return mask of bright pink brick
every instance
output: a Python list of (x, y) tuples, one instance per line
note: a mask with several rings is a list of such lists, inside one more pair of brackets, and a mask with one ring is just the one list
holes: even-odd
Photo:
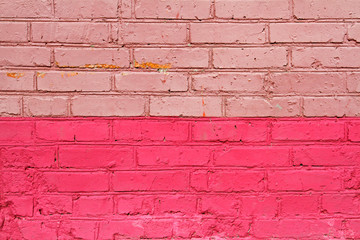
[(268, 99), (260, 97), (241, 97), (239, 98), (233, 97), (226, 99), (226, 105), (225, 105), (227, 117), (286, 117), (294, 117), (300, 115), (300, 99), (296, 97), (275, 97), (271, 99)]
[(113, 213), (113, 201), (112, 197), (104, 196), (81, 196), (81, 197), (75, 200), (74, 199), (73, 208), (73, 214), (76, 216), (98, 216), (109, 215)]
[(34, 215), (37, 216), (44, 216), (57, 214), (61, 214), (63, 215), (72, 213), (72, 197), (70, 196), (58, 195), (42, 195), (44, 196), (39, 196), (35, 198)]
[(143, 171), (139, 172), (115, 172), (112, 179), (113, 189), (116, 191), (184, 191), (188, 190), (189, 186), (189, 173), (182, 171)]
[(253, 93), (259, 93), (263, 92), (264, 80), (265, 77), (264, 74), (258, 73), (213, 73), (209, 74), (192, 75), (192, 89), (201, 92), (199, 93), (208, 92), (215, 92), (219, 91), (224, 92), (230, 92)]
[(129, 66), (129, 54), (127, 49), (120, 48), (116, 49), (106, 48), (108, 49), (94, 48), (59, 48), (55, 50), (55, 63), (60, 67), (70, 67), (93, 68), (103, 68), (108, 69), (115, 68), (115, 69)]
[(353, 142), (360, 141), (360, 123), (358, 122), (353, 122), (348, 124), (348, 137), (350, 141), (355, 141)]
[(344, 24), (322, 23), (275, 23), (270, 25), (270, 40), (272, 43), (301, 42), (311, 42), (309, 43), (321, 42), (326, 43), (331, 42), (342, 43), (346, 32), (346, 28)]
[(30, 71), (13, 72), (15, 71), (7, 72), (1, 71), (0, 74), (0, 90), (3, 91), (32, 91), (34, 88), (34, 72)]
[(20, 230), (21, 234), (21, 238), (30, 240), (41, 239), (56, 240), (57, 238), (57, 229), (58, 221), (43, 220), (31, 221), (30, 221), (26, 219), (22, 219), (22, 220), (17, 221), (17, 226)]
[(124, 43), (140, 43), (144, 44), (153, 43), (158, 43), (162, 44), (166, 43), (170, 44), (170, 43), (174, 44), (177, 43), (181, 44), (186, 42), (186, 24), (182, 23), (126, 23), (122, 25), (122, 35)]
[(267, 122), (257, 122), (235, 121), (219, 121), (205, 122), (199, 121), (192, 124), (192, 139), (196, 141), (218, 141), (251, 142), (261, 142), (266, 141), (267, 135)]
[(270, 1), (262, 0), (254, 0), (250, 1), (244, 0), (218, 0), (215, 2), (216, 16), (220, 18), (235, 19), (290, 19), (290, 11), (289, 2), (285, 0), (274, 0)]
[(289, 155), (289, 148), (279, 147), (231, 147), (233, 148), (220, 149), (215, 151), (214, 158), (214, 164), (217, 166), (233, 166), (256, 167), (273, 167), (280, 166), (278, 167), (286, 166), (290, 166)]
[(191, 37), (191, 43), (234, 43), (236, 44), (241, 43), (265, 43), (265, 24), (249, 24), (227, 23), (193, 23), (190, 25)]
[(40, 121), (36, 122), (36, 135), (38, 139), (52, 141), (101, 141), (109, 139), (110, 126), (108, 121), (98, 121)]
[(348, 219), (350, 220), (346, 220), (345, 224), (346, 234), (347, 237), (355, 238), (359, 238), (360, 236), (360, 220), (358, 219)]
[(114, 136), (115, 140), (128, 141), (161, 141), (165, 142), (170, 141), (186, 141), (188, 138), (188, 123), (176, 121), (177, 122), (159, 121), (144, 121), (122, 120), (118, 120), (113, 123), (114, 132)]
[(173, 68), (207, 68), (209, 61), (209, 56), (208, 49), (200, 48), (140, 48), (134, 50), (134, 55), (135, 59), (139, 64), (149, 62), (163, 65), (168, 64)]
[(193, 0), (171, 1), (162, 2), (164, 1), (157, 1), (139, 0), (135, 2), (135, 12), (136, 18), (147, 18), (180, 19), (207, 19), (211, 17), (211, 0)]
[(358, 116), (360, 116), (360, 97), (354, 97), (351, 96), (347, 97), (304, 97), (304, 115), (307, 117), (320, 117), (322, 116), (331, 117)]
[(222, 116), (221, 105), (222, 100), (218, 97), (180, 97), (176, 96), (170, 97), (167, 96), (163, 97), (151, 97), (150, 102), (150, 116), (178, 116), (211, 117), (218, 117)]
[(309, 121), (303, 122), (277, 122), (273, 123), (272, 134), (272, 139), (280, 141), (313, 141), (340, 140), (344, 138), (344, 123), (339, 122), (327, 121)]
[(94, 173), (88, 172), (48, 172), (43, 174), (45, 180), (46, 180), (49, 191), (66, 192), (88, 192), (107, 191), (109, 187), (108, 174), (98, 172)]
[(68, 0), (55, 0), (55, 16), (61, 18), (75, 18), (79, 19), (88, 18), (94, 19), (95, 18), (117, 18), (117, 1), (113, 1), (95, 0), (91, 1), (91, 2), (83, 0), (74, 1)]
[(27, 167), (46, 168), (52, 168), (56, 166), (56, 148), (52, 146), (36, 147), (26, 147), (21, 146), (17, 147), (8, 147), (0, 148), (0, 157), (3, 167), (10, 167), (23, 168)]
[(45, 96), (34, 96), (32, 97), (24, 97), (24, 114), (31, 117), (36, 116), (66, 116), (67, 114), (67, 107), (68, 101), (67, 97)]
[(313, 170), (309, 171), (301, 170), (290, 170), (288, 171), (270, 171), (268, 174), (268, 186), (270, 190), (279, 191), (307, 191), (312, 190), (316, 191), (335, 190), (341, 190), (341, 182), (340, 175), (341, 177), (341, 172), (333, 170)]
[(143, 224), (141, 220), (128, 220), (126, 221), (108, 221), (100, 222), (99, 227), (98, 238), (100, 239), (109, 240), (123, 237), (128, 238), (138, 238), (142, 236), (144, 236), (144, 229)]
[(295, 147), (293, 153), (293, 157), (294, 165), (317, 166), (360, 166), (360, 147), (356, 146), (327, 146), (323, 147), (319, 146), (317, 147)]
[(133, 158), (133, 150), (131, 147), (115, 146), (96, 146), (92, 145), (86, 146), (80, 145), (82, 146), (60, 146), (59, 151), (59, 161), (61, 167), (72, 168), (117, 168), (132, 167), (134, 163)]
[(242, 216), (249, 217), (249, 216), (262, 217), (274, 217), (278, 212), (278, 200), (276, 195), (258, 195), (256, 196), (246, 196), (242, 197), (242, 205), (241, 212)]
[(204, 170), (199, 170), (192, 172), (190, 178), (190, 184), (191, 188), (197, 191), (206, 191), (208, 188), (208, 172)]
[(213, 51), (213, 63), (215, 68), (223, 68), (227, 69), (236, 68), (272, 68), (283, 67), (287, 65), (287, 53), (286, 48), (282, 47), (275, 48), (215, 48)]
[(346, 169), (344, 175), (344, 188), (346, 189), (359, 190), (360, 188), (360, 169), (358, 168), (353, 168), (351, 169)]
[(0, 121), (0, 133), (1, 131), (0, 137), (0, 141), (4, 141), (8, 142), (17, 141), (25, 142), (33, 140), (32, 139), (32, 135), (34, 126), (33, 122), (21, 121), (22, 122), (10, 121)]
[(70, 238), (79, 239), (94, 239), (95, 237), (95, 232), (97, 232), (98, 226), (96, 221), (86, 220), (81, 219), (77, 220), (64, 220), (60, 222), (60, 225), (58, 229), (58, 239), (72, 239)]
[(346, 76), (347, 84), (347, 88), (349, 92), (353, 92), (358, 93), (360, 92), (360, 74), (358, 73), (348, 73)]
[(7, 184), (2, 184), (2, 191), (5, 193), (22, 193), (30, 192), (34, 191), (32, 184), (33, 184), (34, 178), (34, 173), (29, 171), (22, 172), (16, 171), (7, 172), (9, 171), (3, 171), (2, 174), (2, 183), (6, 183)]
[(14, 216), (21, 216), (25, 217), (32, 216), (33, 214), (33, 197), (31, 196), (7, 196), (6, 199), (6, 201), (10, 202), (10, 207), (12, 208)]
[(140, 116), (144, 115), (145, 107), (145, 100), (143, 97), (133, 96), (109, 96), (86, 95), (82, 96), (77, 96), (72, 99), (71, 111), (74, 116)]
[(269, 90), (274, 93), (283, 94), (295, 93), (293, 94), (322, 94), (327, 93), (331, 94), (340, 93), (346, 93), (346, 74), (342, 73), (308, 73), (298, 72), (296, 73), (272, 73), (268, 80), (271, 84)]
[(332, 215), (335, 214), (347, 214), (358, 215), (360, 212), (360, 202), (359, 198), (355, 195), (351, 194), (327, 194), (322, 196), (322, 211), (326, 214)]
[(183, 92), (188, 90), (188, 82), (186, 74), (170, 72), (168, 73), (142, 72), (123, 72), (120, 74), (115, 75), (115, 84), (116, 90), (121, 91), (147, 92)]
[(8, 18), (47, 18), (52, 17), (52, 0), (13, 0), (15, 1), (0, 0), (0, 16)]
[(174, 195), (176, 196), (159, 196), (155, 201), (157, 211), (161, 214), (174, 214), (187, 215), (191, 215), (196, 213), (197, 199), (195, 196), (180, 196)]
[(160, 146), (162, 147), (154, 146), (149, 147), (143, 147), (137, 148), (137, 161), (139, 165), (144, 166), (205, 166), (210, 160), (210, 151), (208, 147), (186, 147), (182, 146), (178, 147), (168, 146)]
[(240, 207), (241, 207), (241, 201), (238, 197), (230, 195), (227, 196), (223, 195), (209, 195), (211, 196), (206, 196), (202, 197), (201, 202), (201, 214), (208, 214), (218, 216), (230, 216), (235, 217), (238, 215)]
[(143, 196), (131, 195), (127, 195), (125, 196), (122, 195), (115, 197), (115, 206), (116, 212), (117, 214), (126, 215), (143, 215), (152, 214), (154, 210), (154, 206), (155, 198), (152, 196)]
[[(0, 42), (27, 42), (27, 24), (24, 22), (1, 22), (0, 25)], [(2, 16), (1, 12), (0, 16)]]
[(283, 216), (315, 216), (319, 215), (319, 197), (315, 195), (287, 195), (281, 197), (281, 213), (279, 213)]
[(0, 48), (0, 66), (50, 66), (50, 49), (46, 48), (34, 47), (8, 47), (4, 46)]
[[(11, 96), (3, 96), (5, 97), (0, 97), (0, 115), (3, 116), (9, 116), (20, 115), (21, 113), (21, 97)], [(1, 136), (0, 138), (1, 140)]]
[(246, 171), (241, 170), (237, 171), (219, 171), (213, 172), (209, 174), (209, 189), (213, 191), (222, 192), (227, 192), (250, 191), (262, 191), (264, 188), (264, 173), (260, 172)]

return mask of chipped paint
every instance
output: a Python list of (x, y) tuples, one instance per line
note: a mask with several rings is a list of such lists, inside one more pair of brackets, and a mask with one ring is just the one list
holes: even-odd
[(160, 64), (149, 62), (138, 63), (135, 59), (134, 61), (134, 67), (136, 68), (149, 69), (147, 68), (153, 69), (166, 70), (170, 68), (171, 68), (171, 64), (170, 63), (164, 64)]
[(19, 78), (24, 76), (24, 73), (7, 73), (7, 76), (13, 78), (19, 79)]

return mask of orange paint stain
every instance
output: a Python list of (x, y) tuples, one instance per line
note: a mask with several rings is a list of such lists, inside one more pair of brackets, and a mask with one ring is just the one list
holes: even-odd
[(19, 79), (19, 78), (24, 76), (24, 73), (7, 73), (7, 76), (13, 78)]
[(37, 77), (39, 77), (44, 78), (46, 74), (45, 73), (37, 72)]
[(69, 72), (68, 74), (67, 72), (67, 77), (70, 77), (78, 75), (78, 73), (76, 72)]
[(122, 68), (121, 66), (105, 64), (86, 64), (82, 66), (73, 66), (59, 65), (59, 63), (57, 62), (55, 62), (56, 66), (60, 68), (82, 68), (99, 69), (117, 69)]
[(149, 69), (147, 68), (154, 69), (167, 69), (171, 68), (171, 64), (170, 63), (161, 65), (162, 64), (151, 63), (153, 62), (147, 62), (141, 63), (141, 64), (136, 61), (134, 61), (134, 67), (136, 68)]

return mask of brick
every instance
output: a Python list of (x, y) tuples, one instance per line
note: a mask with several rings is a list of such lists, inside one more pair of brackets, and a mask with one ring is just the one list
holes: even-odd
[(332, 47), (315, 47), (301, 48), (299, 47), (292, 50), (292, 63), (294, 67), (310, 68), (328, 68), (326, 67), (335, 68), (351, 68), (360, 67), (360, 60), (357, 58), (360, 57), (360, 49), (351, 47), (340, 47), (336, 48)]
[(15, 72), (6, 72), (2, 71), (1, 73), (0, 71), (0, 90), (3, 91), (30, 91), (34, 90), (33, 84), (34, 80), (34, 72), (27, 71)]
[(308, 117), (313, 117), (317, 116), (318, 117), (323, 116), (332, 117), (355, 116), (360, 116), (360, 97), (317, 97), (319, 98), (305, 97), (304, 100), (304, 115)]
[(352, 122), (348, 124), (348, 137), (350, 141), (356, 142), (360, 141), (360, 122)]
[(289, 2), (285, 0), (275, 0), (271, 1), (261, 0), (248, 1), (244, 0), (235, 0), (231, 1), (227, 0), (219, 0), (215, 2), (216, 16), (220, 18), (233, 19), (290, 19), (290, 9)]
[[(121, 18), (131, 18), (132, 16), (132, 0), (123, 0), (121, 1), (120, 10), (120, 14)], [(150, 4), (153, 5), (153, 4), (154, 3)]]
[(345, 214), (358, 215), (360, 212), (360, 204), (359, 199), (356, 195), (348, 194), (327, 194), (322, 196), (322, 212), (330, 215), (337, 214)]
[(356, 237), (356, 238), (360, 237), (360, 220), (358, 219), (348, 219), (350, 220), (346, 220), (345, 224), (346, 234), (347, 237), (352, 237), (352, 238)]
[[(25, 167), (46, 168), (52, 168), (56, 167), (56, 148), (52, 146), (27, 147), (24, 146), (17, 147), (8, 147), (0, 148), (0, 156), (3, 167), (27, 168)], [(27, 135), (26, 132), (21, 134)], [(20, 127), (21, 124), (17, 123)], [(11, 141), (11, 139), (8, 140)]]
[(314, 121), (286, 122), (274, 122), (272, 130), (272, 139), (280, 141), (332, 141), (344, 139), (344, 123), (332, 121), (318, 121)]
[(126, 215), (140, 215), (138, 214), (145, 215), (152, 214), (154, 210), (154, 206), (155, 198), (152, 196), (137, 196), (131, 195), (125, 196), (121, 195), (116, 197), (115, 198), (115, 206), (116, 212), (117, 214)]
[(140, 116), (144, 115), (145, 100), (143, 97), (133, 96), (92, 96), (77, 96), (72, 99), (71, 111), (74, 116)]
[(337, 190), (341, 190), (341, 181), (340, 177), (341, 173), (337, 171), (333, 170), (311, 170), (307, 171), (301, 170), (290, 170), (288, 171), (272, 171), (268, 173), (268, 186), (270, 190), (279, 191), (307, 191), (311, 190), (316, 191)]
[(28, 217), (33, 215), (33, 197), (31, 196), (18, 196), (20, 197), (14, 196), (7, 196), (6, 199), (6, 201), (10, 202), (10, 207), (12, 208), (13, 212), (14, 215), (17, 216)]
[(233, 148), (220, 149), (214, 152), (214, 165), (219, 166), (232, 166), (255, 167), (279, 167), (290, 166), (289, 156), (290, 154), (288, 148), (280, 147), (231, 147)]
[(275, 48), (214, 48), (213, 53), (213, 63), (215, 68), (223, 68), (227, 69), (236, 68), (279, 68), (283, 67), (287, 65), (287, 53), (286, 48), (282, 47)]
[(359, 42), (360, 40), (360, 24), (352, 24), (352, 25), (348, 27), (348, 39), (351, 40), (356, 40), (354, 41)]
[(55, 63), (60, 67), (72, 67), (70, 68), (77, 67), (86, 68), (93, 69), (91, 68), (110, 69), (114, 69), (128, 67), (129, 65), (129, 54), (127, 49), (120, 48), (116, 49), (106, 48), (108, 49), (92, 48), (59, 48), (55, 50)]
[(197, 200), (195, 196), (178, 196), (174, 195), (176, 196), (160, 196), (155, 200), (156, 205), (155, 205), (158, 212), (158, 213), (163, 214), (173, 214), (188, 215), (192, 215), (196, 213)]
[(356, 146), (326, 146), (324, 147), (319, 146), (315, 147), (298, 147), (294, 148), (293, 155), (294, 165), (317, 166), (356, 166), (360, 165), (360, 148)]
[[(27, 42), (27, 24), (24, 22), (1, 22), (0, 25), (0, 42)], [(2, 16), (1, 12), (0, 15)]]
[(207, 68), (209, 60), (209, 54), (207, 49), (199, 48), (140, 48), (134, 50), (134, 54), (135, 60), (139, 63), (151, 63), (164, 65), (169, 64), (173, 68)]
[(360, 74), (356, 73), (348, 73), (346, 78), (347, 84), (347, 88), (349, 92), (353, 92), (358, 93), (360, 92)]
[(278, 200), (276, 195), (272, 196), (266, 195), (262, 195), (258, 196), (246, 196), (242, 197), (242, 202), (241, 215), (243, 216), (250, 217), (248, 216), (255, 217), (274, 217), (277, 215), (278, 211)]
[(204, 170), (199, 170), (192, 172), (190, 176), (190, 184), (191, 188), (197, 191), (204, 191), (208, 190), (208, 172)]
[(206, 214), (218, 216), (230, 216), (235, 217), (238, 215), (240, 207), (241, 207), (241, 201), (238, 197), (229, 195), (228, 196), (222, 195), (215, 195), (211, 196), (204, 196), (201, 200), (201, 214)]
[(23, 219), (24, 220), (21, 220), (17, 221), (18, 228), (21, 229), (21, 238), (26, 239), (46, 239), (53, 240), (57, 239), (57, 226), (58, 222), (57, 221), (45, 220), (46, 219), (42, 220), (31, 221)]
[(352, 0), (330, 0), (325, 2), (321, 0), (303, 0), (301, 1), (296, 1), (294, 5), (294, 14), (297, 18), (302, 19), (309, 19), (332, 18), (341, 18), (339, 19), (348, 18), (360, 18), (360, 2)]
[[(264, 188), (264, 172), (242, 171), (217, 171), (209, 174), (209, 189), (213, 191), (220, 192), (230, 192), (251, 191), (262, 191)], [(241, 179), (241, 181), (238, 180)]]
[(35, 198), (34, 215), (37, 216), (46, 216), (50, 215), (59, 214), (63, 215), (72, 213), (72, 197), (70, 196), (58, 195), (42, 195), (44, 196), (39, 196)]
[(344, 188), (347, 189), (351, 189), (356, 190), (360, 189), (360, 169), (358, 168), (353, 168), (349, 169), (346, 169), (344, 175)]
[(193, 23), (190, 25), (191, 37), (191, 43), (233, 43), (237, 44), (242, 43), (265, 43), (265, 24), (249, 24), (227, 23)]
[(196, 121), (192, 123), (192, 140), (205, 142), (206, 141), (219, 141), (223, 142), (227, 141), (234, 142), (261, 142), (266, 141), (267, 135), (267, 121), (260, 122), (242, 121), (232, 121), (212, 121), (210, 122)]
[(4, 46), (0, 48), (0, 66), (50, 66), (50, 49), (46, 48), (36, 47), (9, 47)]
[(58, 238), (61, 239), (69, 239), (73, 238), (82, 239), (94, 239), (95, 235), (95, 231), (96, 233), (98, 228), (97, 222), (90, 220), (62, 220), (58, 228)]
[(188, 0), (164, 2), (160, 1), (154, 1), (140, 0), (135, 2), (135, 12), (136, 18), (149, 18), (172, 19), (206, 19), (211, 18), (211, 0)]
[(233, 97), (227, 99), (225, 107), (227, 117), (290, 117), (300, 116), (300, 99), (296, 97), (289, 98), (287, 97), (276, 97), (269, 99), (264, 98), (260, 97), (241, 97), (237, 98)]
[(124, 141), (161, 141), (165, 142), (170, 141), (186, 141), (188, 138), (188, 123), (178, 121), (174, 122), (162, 121), (142, 121), (122, 120), (118, 120), (113, 122), (114, 136), (115, 140)]
[(315, 195), (287, 195), (281, 197), (281, 211), (280, 215), (285, 216), (315, 216), (319, 215), (319, 197)]
[(272, 73), (268, 79), (270, 83), (269, 90), (276, 94), (287, 94), (291, 93), (298, 94), (323, 94), (330, 93), (328, 94), (345, 93), (346, 91), (346, 74), (342, 73)]
[(76, 1), (66, 0), (55, 0), (55, 16), (61, 18), (74, 18), (78, 19), (91, 18), (91, 19), (98, 18), (117, 18), (117, 1), (111, 1), (95, 0), (90, 2), (83, 0)]
[(99, 121), (93, 120), (95, 121), (40, 121), (36, 122), (36, 135), (37, 139), (48, 141), (101, 141), (108, 140), (109, 136), (110, 126), (108, 121)]
[(97, 91), (102, 92), (106, 91), (110, 91), (111, 87), (111, 77), (110, 73), (105, 73), (73, 72), (37, 72), (37, 89), (41, 91), (60, 92), (76, 92)]
[(125, 237), (128, 238), (138, 238), (142, 236), (144, 236), (144, 228), (141, 220), (135, 220), (137, 221), (131, 220), (128, 220), (124, 221), (108, 221), (100, 222), (99, 227), (98, 234), (98, 238), (101, 239), (108, 240)]
[(16, 0), (12, 1), (2, 0), (0, 2), (0, 16), (7, 18), (48, 18), (52, 17), (52, 0)]
[(112, 179), (113, 187), (114, 191), (184, 191), (188, 190), (189, 178), (189, 173), (182, 171), (143, 171), (139, 172), (115, 172)]
[(74, 199), (73, 208), (73, 214), (76, 216), (101, 216), (108, 215), (112, 214), (113, 210), (113, 202), (112, 197), (106, 196), (81, 196), (81, 197), (75, 200)]
[(126, 23), (122, 25), (122, 35), (124, 43), (137, 43), (146, 44), (150, 43), (169, 44), (177, 44), (186, 43), (186, 24), (182, 23)]
[(127, 168), (132, 167), (134, 163), (133, 156), (133, 152), (132, 148), (128, 147), (118, 146), (100, 146), (89, 145), (85, 146), (59, 146), (59, 161), (61, 167), (70, 168)]
[(346, 32), (346, 28), (344, 24), (320, 23), (275, 23), (270, 25), (270, 42), (275, 43), (289, 43), (294, 42), (315, 43), (319, 42), (324, 43), (342, 43)]
[(162, 147), (154, 146), (149, 147), (141, 147), (137, 148), (137, 159), (138, 165), (143, 166), (204, 166), (210, 161), (210, 151), (208, 147), (188, 147), (182, 146), (178, 147), (170, 146), (160, 146)]
[(47, 172), (43, 174), (48, 186), (49, 191), (66, 192), (96, 192), (107, 191), (109, 187), (108, 174), (99, 172), (94, 173), (88, 172)]
[(67, 103), (68, 101), (67, 97), (42, 96), (40, 97), (34, 96), (32, 97), (24, 97), (24, 114), (27, 116), (66, 116), (67, 114)]
[(170, 239), (173, 234), (173, 220), (165, 219), (156, 219), (144, 222), (144, 231), (145, 231), (144, 235), (147, 236), (144, 238), (148, 238), (152, 239), (157, 238)]
[(24, 143), (22, 142), (27, 142), (32, 140), (33, 138), (32, 137), (34, 125), (32, 122), (26, 121), (17, 122), (15, 121), (0, 121), (0, 133), (1, 131), (0, 137), (0, 141), (10, 142), (17, 141)]
[(255, 237), (259, 237), (270, 238), (274, 237), (276, 238), (281, 237), (285, 237), (289, 238), (293, 237), (297, 238), (302, 237), (308, 238), (309, 237), (321, 238), (325, 235), (330, 236), (336, 236), (340, 233), (341, 227), (341, 220), (334, 220), (330, 221), (326, 219), (327, 220), (323, 220), (315, 219), (317, 220), (299, 219), (284, 219), (282, 220), (258, 220), (253, 223), (252, 228), (252, 232)]
[(259, 93), (263, 92), (264, 78), (264, 74), (258, 73), (212, 73), (210, 74), (206, 74), (192, 75), (192, 89), (202, 92), (216, 92), (218, 91), (223, 92), (229, 92), (252, 93)]
[(7, 116), (20, 115), (21, 113), (21, 97), (11, 96), (3, 96), (5, 97), (0, 97), (0, 115), (3, 116)]
[(22, 193), (20, 194), (28, 193), (32, 192), (34, 190), (33, 187), (34, 176), (33, 172), (27, 171), (21, 171), (23, 172), (15, 171), (7, 172), (3, 171), (2, 174), (2, 183), (6, 183), (7, 184), (2, 184), (2, 189), (3, 193)]
[(116, 90), (121, 91), (147, 92), (184, 92), (188, 90), (188, 82), (186, 74), (170, 72), (166, 73), (144, 72), (123, 72), (120, 74), (115, 75), (115, 86)]
[(175, 97), (150, 97), (150, 116), (192, 116), (201, 117), (199, 116), (208, 117), (218, 117), (222, 115), (221, 110), (221, 104), (222, 100), (218, 97)]

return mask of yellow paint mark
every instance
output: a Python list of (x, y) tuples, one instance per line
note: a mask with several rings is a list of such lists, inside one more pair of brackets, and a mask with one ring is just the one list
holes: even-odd
[(14, 78), (19, 79), (19, 78), (24, 76), (24, 73), (7, 73), (7, 76), (10, 77)]
[(161, 65), (161, 64), (154, 63), (150, 62), (146, 62), (142, 63), (141, 64), (136, 61), (134, 61), (134, 67), (137, 68), (148, 69), (146, 68), (157, 69), (167, 69), (171, 68), (171, 64), (170, 63)]
[(47, 73), (37, 72), (37, 77), (39, 77), (44, 78), (46, 74)]

